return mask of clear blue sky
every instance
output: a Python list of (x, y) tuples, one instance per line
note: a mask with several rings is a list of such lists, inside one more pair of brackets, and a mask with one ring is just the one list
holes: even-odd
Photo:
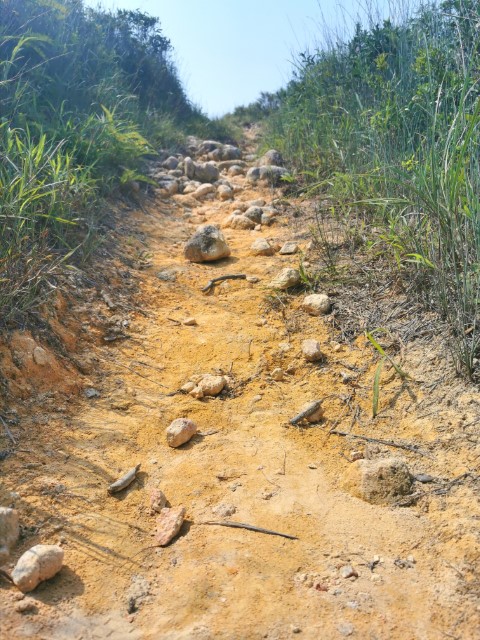
[[(316, 42), (322, 41), (324, 24), (334, 29), (343, 29), (345, 21), (352, 24), (362, 4), (357, 0), (302, 0), (103, 0), (102, 5), (107, 8), (139, 9), (160, 18), (164, 34), (170, 39), (175, 50), (175, 59), (185, 87), (190, 98), (211, 116), (221, 115), (237, 106), (247, 104), (255, 100), (262, 91), (274, 91), (285, 85), (291, 76), (295, 53), (314, 48)], [(86, 0), (86, 5), (97, 6), (99, 0)], [(377, 0), (381, 4), (386, 0)]]

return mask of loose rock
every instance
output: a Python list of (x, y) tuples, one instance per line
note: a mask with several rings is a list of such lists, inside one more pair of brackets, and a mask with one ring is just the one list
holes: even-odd
[(233, 229), (248, 230), (254, 229), (255, 225), (255, 222), (248, 218), (244, 215), (236, 215), (234, 214), (226, 220), (225, 225)]
[(322, 359), (323, 355), (321, 351), (320, 343), (316, 340), (312, 339), (307, 339), (302, 342), (302, 351), (306, 360), (309, 362), (316, 362)]
[(194, 317), (191, 317), (184, 319), (182, 322), (183, 325), (188, 326), (195, 326), (197, 325), (197, 321), (196, 320)]
[(261, 222), (263, 211), (260, 207), (256, 206), (251, 206), (245, 211), (244, 215), (251, 220), (257, 224)]
[(323, 294), (310, 294), (303, 299), (302, 305), (302, 309), (308, 313), (313, 316), (317, 316), (324, 315), (329, 313), (331, 309), (331, 300), (327, 295)]
[(284, 373), (282, 369), (277, 367), (271, 372), (271, 376), (273, 380), (278, 381), (282, 381), (284, 378)]
[(215, 397), (223, 390), (227, 383), (226, 377), (207, 374), (201, 378), (201, 379), (190, 393), (191, 396), (200, 399), (206, 396)]
[(150, 494), (150, 498), (149, 502), (152, 513), (154, 512), (161, 513), (162, 509), (166, 507), (166, 496), (161, 490), (156, 488), (152, 488)]
[(217, 195), (220, 199), (224, 201), (233, 199), (233, 190), (229, 187), (226, 185), (220, 185), (217, 189)]
[(184, 507), (178, 507), (174, 508), (163, 508), (160, 514), (156, 519), (156, 524), (157, 524), (155, 536), (156, 541), (159, 546), (166, 546), (178, 533), (183, 523), (186, 510)]
[(56, 545), (45, 545), (41, 544), (33, 547), (23, 554), (18, 561), (12, 573), (12, 578), (15, 585), (24, 593), (31, 591), (37, 587), (40, 582), (50, 579), (58, 573), (63, 566), (64, 552), (62, 548)]
[(292, 241), (288, 241), (284, 243), (279, 252), (279, 254), (284, 255), (292, 255), (298, 252), (298, 245), (294, 242)]
[(357, 578), (358, 576), (358, 572), (350, 565), (346, 565), (342, 567), (341, 566), (339, 573), (341, 578), (347, 579), (353, 577)]
[(229, 256), (231, 252), (225, 239), (221, 231), (213, 225), (202, 225), (197, 231), (187, 242), (184, 248), (184, 255), (186, 259), (192, 262), (205, 262), (218, 260)]
[(236, 513), (237, 510), (235, 506), (230, 504), (221, 503), (212, 509), (212, 513), (217, 516), (223, 518), (228, 517)]
[(297, 269), (289, 268), (285, 268), (276, 275), (274, 279), (270, 282), (269, 287), (271, 288), (283, 290), (299, 285), (301, 281), (300, 275)]
[(215, 192), (215, 188), (212, 184), (208, 183), (204, 183), (206, 184), (203, 184), (199, 187), (193, 192), (193, 196), (197, 199), (201, 199), (210, 194)]
[(180, 418), (173, 421), (166, 430), (166, 436), (168, 445), (173, 448), (179, 447), (189, 441), (197, 431), (197, 425), (192, 420), (185, 418)]
[(266, 239), (260, 238), (253, 242), (250, 248), (250, 252), (254, 255), (259, 256), (269, 256), (274, 255), (275, 251), (274, 247), (272, 247)]
[(48, 355), (46, 351), (41, 347), (37, 346), (33, 351), (33, 358), (35, 363), (40, 366), (45, 366), (48, 362)]
[(280, 152), (276, 150), (271, 149), (262, 156), (259, 161), (259, 166), (266, 166), (273, 165), (278, 167), (282, 167), (284, 163), (283, 158)]
[(11, 550), (17, 542), (20, 533), (18, 513), (15, 509), (4, 507), (0, 507), (0, 564), (2, 564), (8, 557)]
[(384, 504), (394, 502), (398, 497), (407, 495), (411, 492), (412, 478), (407, 466), (401, 459), (393, 457), (374, 459), (361, 459), (351, 464), (347, 470), (344, 482), (344, 488), (354, 495), (368, 502), (375, 504)]

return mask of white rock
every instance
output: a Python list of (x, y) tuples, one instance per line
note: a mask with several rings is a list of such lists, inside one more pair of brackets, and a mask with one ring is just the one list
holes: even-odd
[(18, 539), (20, 531), (19, 526), (18, 512), (14, 509), (5, 507), (0, 507), (0, 564), (2, 564), (8, 557), (11, 550), (16, 543)]
[(294, 242), (292, 241), (288, 241), (284, 243), (279, 252), (282, 255), (291, 255), (297, 253), (298, 249), (298, 245)]
[(324, 315), (329, 313), (331, 309), (331, 300), (327, 295), (323, 294), (310, 294), (303, 299), (302, 305), (302, 309), (308, 313), (313, 316), (317, 316)]
[(322, 354), (320, 345), (318, 341), (313, 339), (307, 339), (302, 342), (302, 351), (305, 357), (308, 362), (315, 362), (321, 360), (323, 356)]
[(63, 566), (64, 550), (60, 547), (56, 545), (45, 545), (41, 544), (33, 547), (23, 554), (19, 559), (12, 573), (12, 578), (15, 585), (24, 593), (31, 591), (36, 588), (39, 583), (49, 579), (56, 575)]
[(207, 374), (202, 377), (202, 378), (197, 384), (197, 386), (190, 392), (190, 396), (200, 399), (206, 396), (215, 397), (221, 392), (227, 383), (226, 377)]
[(271, 376), (273, 380), (278, 381), (282, 381), (284, 378), (284, 373), (282, 369), (277, 367), (271, 372)]
[(173, 421), (166, 430), (166, 434), (167, 442), (170, 447), (176, 448), (189, 441), (197, 431), (197, 425), (192, 420), (185, 418), (180, 418)]
[(265, 238), (259, 238), (253, 242), (250, 248), (250, 252), (254, 255), (259, 256), (270, 256), (275, 254), (275, 250)]
[(270, 282), (269, 287), (271, 288), (283, 290), (299, 285), (301, 281), (300, 275), (297, 269), (290, 268), (285, 268), (277, 274), (274, 279)]
[(195, 326), (197, 325), (197, 321), (196, 320), (194, 317), (187, 317), (189, 318), (185, 318), (182, 322), (183, 325), (188, 326)]
[(178, 533), (183, 523), (186, 510), (184, 507), (177, 507), (175, 508), (163, 508), (160, 514), (156, 519), (156, 530), (155, 537), (156, 541), (159, 546), (166, 546)]

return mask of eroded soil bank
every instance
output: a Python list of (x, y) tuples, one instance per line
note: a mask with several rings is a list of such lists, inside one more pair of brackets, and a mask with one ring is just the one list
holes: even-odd
[[(14, 558), (35, 543), (60, 543), (66, 552), (63, 571), (30, 594), (36, 606), (27, 613), (17, 612), (18, 592), (5, 581), (0, 582), (1, 637), (52, 639), (123, 638), (154, 639), (337, 638), (394, 639), (480, 638), (478, 587), (478, 419), (480, 395), (453, 376), (438, 345), (406, 345), (402, 363), (412, 378), (407, 384), (386, 367), (379, 416), (371, 420), (372, 385), (377, 359), (370, 345), (362, 337), (351, 343), (339, 343), (328, 317), (312, 317), (300, 309), (304, 291), (278, 296), (265, 286), (284, 266), (299, 267), (299, 255), (252, 256), (249, 246), (260, 236), (279, 242), (296, 239), (306, 260), (314, 264), (308, 218), (291, 220), (285, 205), (275, 223), (256, 231), (224, 229), (232, 257), (210, 264), (192, 264), (183, 259), (182, 244), (202, 221), (221, 224), (238, 205), (261, 197), (268, 205), (282, 196), (279, 190), (251, 186), (241, 174), (230, 180), (239, 187), (234, 202), (173, 196), (119, 218), (120, 251), (129, 256), (130, 268), (114, 257), (109, 260), (111, 291), (92, 289), (90, 298), (59, 297), (53, 321), (63, 349), (43, 343), (47, 364), (38, 364), (32, 354), (39, 342), (19, 331), (2, 351), (2, 374), (8, 381), (11, 405), (2, 409), (17, 410), (18, 424), (11, 427), (17, 450), (2, 461), (1, 504), (18, 508), (23, 530)], [(344, 486), (345, 474), (358, 452), (367, 457), (394, 455), (406, 461), (413, 475), (430, 474), (432, 483), (414, 482), (412, 498), (393, 506), (374, 505), (354, 497)], [(167, 548), (154, 547), (155, 519), (148, 506), (151, 487), (161, 488), (172, 506), (185, 505), (188, 515), (179, 535)], [(192, 375), (217, 372), (230, 376), (229, 388), (218, 397), (199, 400), (178, 391)], [(165, 427), (178, 416), (195, 419), (201, 432), (179, 450), (166, 446)], [(292, 427), (289, 422), (307, 401), (323, 398), (324, 420), (316, 425)], [(201, 523), (226, 519), (291, 534), (296, 540)], [(416, 452), (328, 434), (331, 429), (414, 445)], [(138, 462), (142, 466), (136, 481), (125, 491), (110, 497), (107, 486)], [(325, 358), (319, 363), (306, 363), (300, 346), (307, 337), (319, 340)], [(239, 272), (254, 279), (227, 281), (206, 296), (201, 290), (213, 276)], [(279, 367), (286, 375), (275, 381), (270, 374)], [(351, 565), (355, 575), (343, 577), (344, 566)], [(182, 322), (190, 316), (197, 322), (190, 327)], [(234, 509), (228, 518), (220, 504)]]

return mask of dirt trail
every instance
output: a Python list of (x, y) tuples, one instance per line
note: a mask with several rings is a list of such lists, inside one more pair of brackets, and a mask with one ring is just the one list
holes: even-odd
[[(136, 314), (128, 332), (132, 339), (97, 347), (98, 377), (91, 380), (101, 397), (81, 400), (73, 414), (52, 417), (31, 436), (38, 444), (31, 468), (24, 457), (23, 475), (7, 481), (31, 519), (42, 522), (53, 515), (58, 527), (47, 525), (27, 541), (63, 542), (67, 564), (58, 577), (36, 589), (37, 615), (23, 616), (13, 611), (13, 592), (1, 584), (2, 636), (6, 638), (227, 639), (342, 638), (433, 640), (446, 637), (478, 638), (478, 611), (463, 608), (457, 572), (430, 551), (440, 532), (436, 515), (416, 509), (374, 506), (353, 497), (341, 488), (350, 450), (364, 448), (327, 435), (328, 429), (345, 408), (346, 387), (339, 372), (367, 365), (367, 381), (374, 365), (370, 352), (360, 340), (350, 348), (332, 343), (328, 322), (299, 311), (301, 296), (289, 302), (287, 322), (280, 301), (270, 300), (265, 284), (284, 266), (298, 267), (298, 256), (253, 257), (248, 250), (254, 238), (292, 239), (292, 230), (285, 221), (257, 232), (225, 230), (233, 257), (213, 264), (191, 264), (184, 261), (180, 245), (203, 219), (220, 224), (236, 205), (211, 201), (185, 213), (186, 198), (160, 202), (147, 213), (135, 212), (127, 224), (145, 237), (152, 267), (141, 272), (142, 314)], [(148, 513), (149, 487), (161, 487), (172, 506), (185, 505), (188, 517), (178, 537), (166, 549), (152, 548), (155, 518)], [(220, 398), (199, 401), (184, 394), (169, 395), (195, 374), (221, 372), (234, 378), (229, 392)], [(296, 541), (238, 529), (202, 525), (206, 520), (222, 520), (211, 509), (222, 503), (236, 507), (232, 519), (298, 536)], [(164, 431), (171, 420), (187, 415), (196, 421), (202, 434), (177, 451), (166, 446)], [(325, 397), (325, 425), (298, 429), (287, 424), (306, 401)], [(117, 497), (107, 495), (107, 485), (136, 463), (142, 463), (137, 482)], [(320, 365), (306, 364), (301, 355), (301, 341), (311, 337), (321, 341), (326, 361)], [(213, 277), (231, 272), (256, 276), (260, 282), (232, 281), (217, 286), (211, 296), (200, 290)], [(275, 192), (251, 188), (241, 175), (232, 181), (246, 188), (237, 198), (245, 202), (260, 197), (270, 202)], [(268, 374), (277, 366), (289, 371), (282, 382), (274, 382)], [(341, 578), (338, 569), (352, 563), (359, 577)], [(422, 469), (421, 457), (400, 452), (413, 468)], [(161, 280), (157, 273), (175, 271), (176, 281)], [(198, 321), (196, 327), (179, 324), (190, 315)], [(358, 405), (368, 407), (369, 395), (359, 394)], [(412, 554), (415, 562), (398, 563)], [(308, 239), (298, 240), (305, 249)], [(401, 438), (412, 435), (403, 429)]]

